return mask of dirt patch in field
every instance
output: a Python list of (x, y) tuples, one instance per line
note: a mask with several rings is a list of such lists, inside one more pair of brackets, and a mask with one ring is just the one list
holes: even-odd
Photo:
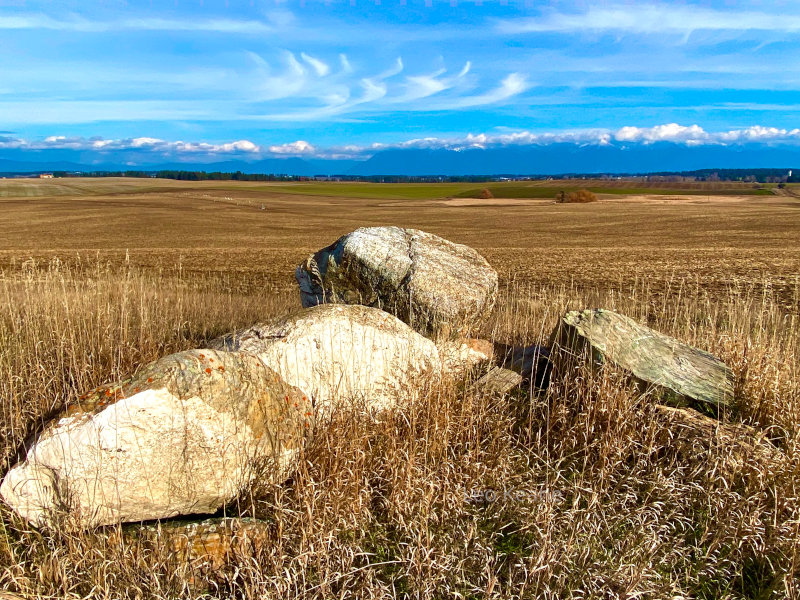
[(680, 195), (641, 194), (633, 194), (629, 195), (598, 195), (599, 201), (612, 202), (641, 203), (656, 204), (740, 204), (742, 203), (761, 204), (771, 201), (771, 197), (745, 196), (736, 195), (724, 196)]
[(490, 199), (470, 198), (450, 198), (445, 200), (437, 201), (437, 203), (446, 206), (455, 206), (459, 207), (472, 206), (490, 207), (495, 206), (525, 206), (553, 204), (555, 200), (543, 198), (494, 198)]

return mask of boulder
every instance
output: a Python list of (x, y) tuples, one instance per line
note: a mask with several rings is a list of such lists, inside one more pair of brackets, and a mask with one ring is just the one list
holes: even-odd
[(380, 410), (393, 407), (415, 381), (424, 376), (439, 376), (443, 367), (436, 345), (392, 315), (377, 309), (356, 305), (326, 304), (302, 310), (273, 323), (257, 325), (211, 342), (210, 346), (217, 349), (252, 353), (311, 398), (317, 415), (327, 415), (340, 408), (352, 408), (352, 402), (367, 410)]
[(300, 289), (302, 306), (308, 307), (324, 303), (360, 304), (380, 308), (395, 315), (426, 336), (458, 336), (471, 332), (490, 312), (496, 299), (498, 276), (486, 260), (473, 249), (419, 230), (394, 227), (374, 227), (359, 229), (342, 237), (333, 244), (311, 256), (295, 270)]
[(20, 516), (37, 525), (46, 524), (67, 510), (85, 527), (203, 513), (212, 513), (235, 498), (257, 473), (279, 482), (284, 481), (301, 448), (306, 432), (314, 425), (309, 397), (283, 381), (277, 373), (248, 353), (192, 350), (168, 356), (150, 364), (129, 380), (93, 391), (50, 423), (29, 447), (24, 461), (11, 468), (0, 486), (0, 495)]
[(610, 363), (632, 374), (637, 381), (655, 392), (665, 404), (683, 405), (698, 403), (714, 410), (730, 404), (733, 399), (733, 376), (731, 371), (722, 361), (710, 354), (640, 324), (628, 317), (602, 309), (569, 312), (561, 319), (550, 343), (558, 352), (558, 364), (569, 358), (579, 358), (590, 355), (594, 364)]

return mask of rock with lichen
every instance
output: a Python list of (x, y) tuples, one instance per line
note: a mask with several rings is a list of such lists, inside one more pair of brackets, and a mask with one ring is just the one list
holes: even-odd
[(255, 356), (246, 353), (192, 350), (167, 356), (143, 368), (134, 378), (95, 390), (64, 411), (41, 432), (27, 449), (26, 458), (7, 473), (0, 487), (0, 495), (20, 516), (37, 525), (53, 523), (66, 514), (85, 527), (214, 512), (235, 498), (257, 475), (279, 482), (284, 480), (294, 463), (314, 419), (308, 396), (289, 384)]
[(641, 324), (626, 316), (602, 308), (568, 312), (560, 321), (551, 339), (554, 352), (554, 366), (563, 368), (575, 359), (590, 358), (593, 364), (611, 364), (631, 374), (633, 378), (664, 403), (675, 405), (697, 404), (713, 410), (729, 405), (734, 397), (733, 375), (729, 367), (719, 359), (707, 352), (691, 346)]
[(396, 227), (358, 228), (310, 257), (295, 270), (303, 306), (308, 307), (324, 303), (360, 304), (379, 308), (395, 315), (424, 335), (435, 337), (456, 337), (470, 333), (488, 316), (495, 302), (498, 284), (497, 272), (474, 249), (419, 230)]

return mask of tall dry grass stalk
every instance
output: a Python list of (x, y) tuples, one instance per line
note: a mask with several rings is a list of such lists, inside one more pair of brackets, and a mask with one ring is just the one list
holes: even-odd
[[(473, 392), (468, 381), (451, 381), (409, 391), (402, 408), (375, 420), (362, 415), (340, 415), (312, 441), (293, 480), (281, 486), (256, 485), (225, 511), (265, 520), (272, 534), (267, 544), (235, 554), (221, 570), (176, 561), (167, 542), (120, 534), (120, 527), (82, 533), (36, 531), (0, 507), (0, 588), (28, 597), (157, 598), (229, 597), (242, 598), (444, 598), (779, 598), (800, 597), (800, 326), (800, 286), (795, 286), (793, 302), (771, 296), (769, 280), (732, 286), (725, 294), (708, 295), (699, 281), (653, 282), (643, 279), (604, 289), (507, 283), (485, 335), (503, 343), (544, 343), (564, 310), (599, 306), (616, 310), (722, 357), (736, 374), (737, 404), (725, 418), (752, 426), (727, 443), (666, 419), (653, 402), (614, 372), (582, 370), (556, 375), (547, 394), (519, 393), (501, 397)], [(133, 373), (138, 366), (170, 352), (196, 346), (219, 334), (287, 311), (298, 302), (294, 296), (238, 295), (219, 293), (215, 279), (174, 271), (154, 275), (95, 263), (67, 270), (56, 264), (28, 269), (0, 280), (0, 414), (5, 465), (46, 416), (95, 385)], [(766, 454), (747, 452), (751, 431), (765, 432), (771, 451)]]

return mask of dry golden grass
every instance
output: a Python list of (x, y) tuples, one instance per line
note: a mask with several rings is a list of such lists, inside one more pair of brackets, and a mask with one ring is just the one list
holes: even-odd
[(92, 386), (120, 377), (169, 352), (198, 346), (220, 333), (283, 313), (298, 305), (290, 268), (304, 256), (358, 225), (394, 223), (417, 226), (480, 248), (505, 275), (498, 307), (482, 334), (503, 343), (543, 343), (565, 309), (601, 306), (616, 310), (722, 357), (735, 370), (737, 403), (726, 419), (763, 433), (774, 452), (752, 454), (747, 427), (724, 443), (701, 434), (688, 442), (652, 403), (613, 372), (578, 371), (556, 377), (547, 395), (478, 395), (460, 381), (410, 392), (404, 407), (375, 422), (359, 415), (341, 416), (315, 438), (294, 478), (283, 486), (256, 486), (226, 510), (266, 520), (273, 535), (266, 545), (237, 553), (221, 571), (175, 561), (167, 544), (131, 538), (112, 527), (88, 533), (34, 531), (5, 507), (0, 508), (0, 588), (26, 597), (159, 598), (229, 597), (598, 598), (800, 598), (800, 291), (797, 250), (789, 242), (799, 229), (797, 208), (786, 199), (754, 200), (753, 204), (657, 206), (602, 201), (589, 205), (453, 209), (432, 200), (395, 201), (270, 195), (263, 191), (221, 192), (177, 187), (183, 191), (0, 201), (5, 270), (0, 285), (0, 430), (4, 468), (45, 417)]

